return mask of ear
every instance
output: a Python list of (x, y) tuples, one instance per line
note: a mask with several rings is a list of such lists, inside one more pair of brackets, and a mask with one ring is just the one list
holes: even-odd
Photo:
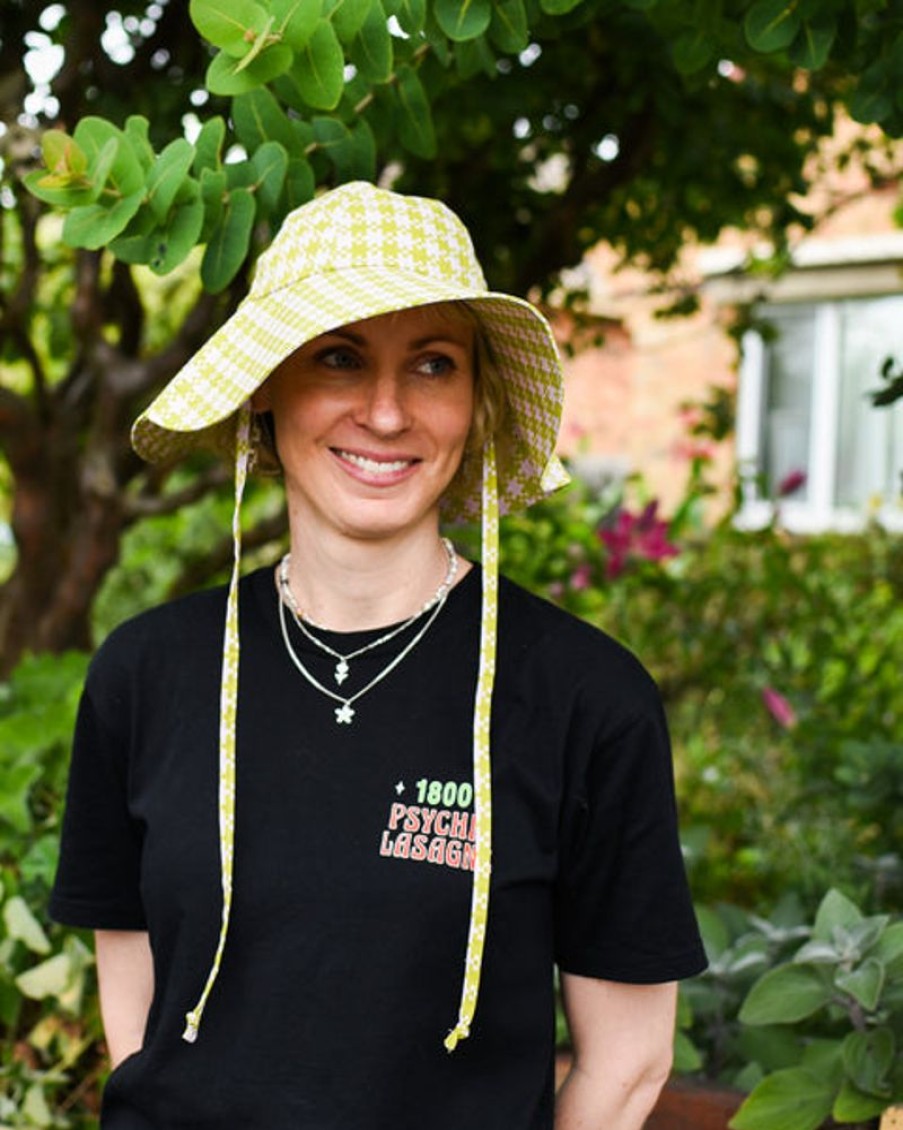
[(269, 378), (252, 394), (251, 401), (252, 410), (256, 413), (260, 413), (267, 412), (272, 410), (272, 399)]

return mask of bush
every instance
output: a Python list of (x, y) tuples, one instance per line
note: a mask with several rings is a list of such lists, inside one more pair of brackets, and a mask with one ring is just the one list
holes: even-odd
[[(531, 510), (533, 516), (504, 519), (502, 569), (516, 580), (600, 625), (636, 651), (660, 684), (672, 732), (685, 840), (696, 896), (707, 902), (728, 901), (761, 913), (792, 888), (812, 910), (828, 887), (839, 885), (871, 909), (886, 905), (901, 892), (900, 836), (903, 789), (903, 679), (903, 541), (876, 528), (859, 535), (794, 537), (777, 527), (753, 532), (737, 531), (727, 521), (703, 535), (690, 525), (688, 508), (666, 527), (648, 503), (633, 510), (575, 487)], [(626, 553), (617, 533), (632, 530)]]
[(46, 918), (46, 905), (56, 866), (58, 829), (77, 702), (88, 660), (83, 654), (26, 658), (8, 683), (0, 686), (0, 774), (4, 783), (0, 800), (0, 1124), (11, 1127), (86, 1128), (97, 1124), (96, 1085), (105, 1068), (99, 1050), (100, 1026), (94, 992), (93, 959), (88, 939), (79, 932), (51, 925)]

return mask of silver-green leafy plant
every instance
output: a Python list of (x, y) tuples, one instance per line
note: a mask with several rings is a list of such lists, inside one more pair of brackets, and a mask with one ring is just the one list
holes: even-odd
[(732, 1130), (814, 1130), (830, 1116), (837, 1124), (864, 1123), (879, 1116), (889, 1106), (903, 1100), (903, 922), (886, 914), (867, 916), (838, 890), (830, 890), (820, 904), (810, 936), (789, 960), (769, 970), (752, 986), (740, 1010), (741, 1023), (752, 1026), (778, 1025), (798, 1034), (799, 1061), (765, 1076), (755, 1087), (730, 1123)]

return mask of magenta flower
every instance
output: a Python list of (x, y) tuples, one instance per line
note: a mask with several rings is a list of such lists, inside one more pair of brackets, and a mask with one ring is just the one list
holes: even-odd
[(587, 563), (583, 563), (575, 568), (570, 579), (570, 588), (574, 591), (582, 591), (590, 587), (592, 575), (591, 566)]
[(796, 725), (797, 721), (796, 713), (786, 697), (772, 687), (765, 687), (762, 691), (762, 697), (765, 707), (777, 723), (784, 729), (791, 729)]
[(790, 472), (781, 479), (777, 486), (777, 497), (782, 498), (790, 496), (799, 490), (807, 481), (807, 473), (799, 468)]
[(679, 549), (667, 539), (668, 524), (657, 517), (658, 501), (652, 500), (638, 516), (623, 508), (619, 510), (612, 526), (600, 530), (599, 535), (609, 554), (606, 572), (609, 579), (614, 579), (622, 573), (631, 559), (636, 560), (660, 561), (678, 555)]

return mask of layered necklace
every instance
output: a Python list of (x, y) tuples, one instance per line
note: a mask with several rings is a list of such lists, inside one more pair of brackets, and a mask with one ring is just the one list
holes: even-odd
[[(411, 616), (369, 643), (347, 653), (342, 653), (318, 637), (310, 628), (320, 628), (303, 614), (292, 593), (289, 581), (290, 555), (286, 554), (278, 565), (277, 575), (280, 595), (279, 608), (281, 630), (288, 655), (307, 682), (320, 692), (340, 705), (334, 709), (336, 724), (351, 724), (356, 714), (352, 704), (361, 698), (390, 674), (417, 645), (432, 625), (444, 605), (457, 574), (458, 559), (450, 539), (441, 539), (447, 558), (447, 566), (445, 575), (434, 595)], [(412, 626), (422, 617), (426, 616), (425, 621), (399, 653), (390, 660), (375, 677), (352, 695), (346, 696), (322, 684), (307, 668), (293, 647), (289, 636), (286, 609), (290, 610), (299, 629), (313, 645), (336, 660), (333, 676), (339, 686), (349, 677), (351, 661), (390, 641)]]

